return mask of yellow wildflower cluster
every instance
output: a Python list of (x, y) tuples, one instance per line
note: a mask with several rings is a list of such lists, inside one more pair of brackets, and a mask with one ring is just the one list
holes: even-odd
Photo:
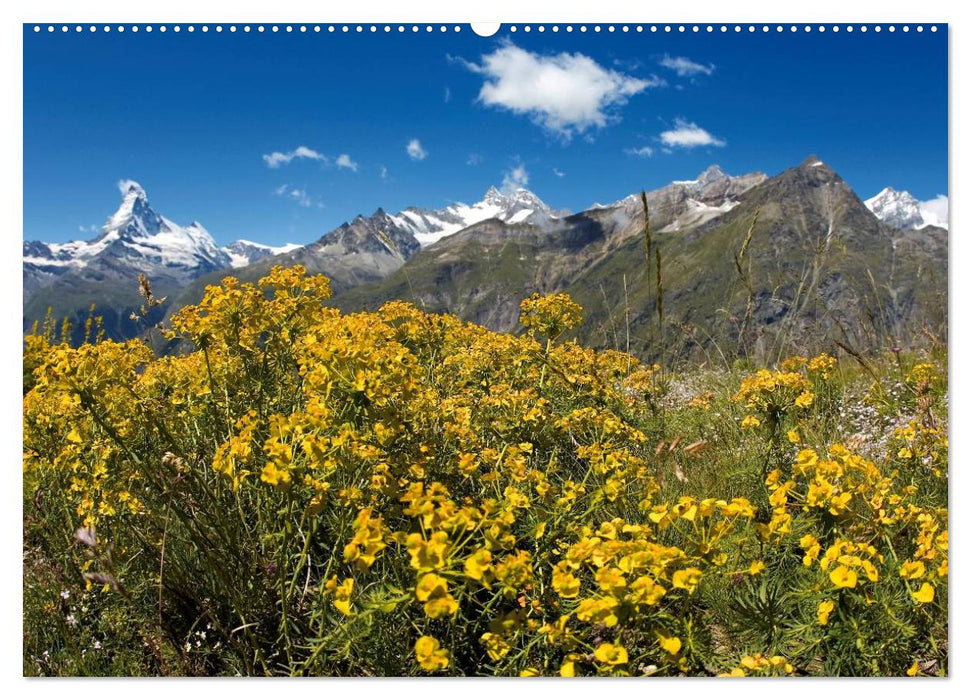
[(582, 320), (582, 308), (577, 304), (566, 294), (552, 294), (544, 296), (536, 293), (521, 302), (521, 310), (520, 323), (529, 330), (551, 339), (559, 337), (562, 333), (579, 325)]
[(746, 655), (741, 658), (738, 665), (727, 673), (719, 674), (720, 676), (739, 677), (756, 676), (765, 677), (793, 675), (795, 669), (784, 656), (776, 655), (769, 657), (759, 653), (754, 655)]
[[(907, 611), (931, 615), (947, 597), (947, 509), (925, 503), (897, 454), (880, 466), (838, 443), (815, 449), (806, 417), (837, 374), (833, 357), (791, 358), (778, 370), (760, 370), (743, 379), (733, 402), (707, 391), (665, 413), (655, 400), (664, 387), (659, 367), (621, 353), (554, 341), (581, 322), (581, 308), (566, 295), (532, 296), (521, 303), (525, 335), (505, 335), (394, 301), (373, 312), (343, 314), (327, 306), (327, 279), (277, 267), (255, 285), (228, 278), (172, 318), (170, 339), (181, 352), (158, 358), (141, 340), (70, 347), (28, 338), (25, 360), (24, 487), (56, 496), (73, 519), (67, 532), (94, 526), (126, 556), (117, 575), (153, 606), (170, 585), (193, 615), (210, 615), (227, 633), (225, 648), (264, 644), (241, 662), (300, 673), (319, 667), (366, 673), (488, 673), (504, 675), (613, 675), (711, 673), (731, 667), (730, 675), (788, 675), (811, 667), (843, 620), (861, 614), (874, 596), (910, 590)], [(817, 639), (778, 649), (785, 657), (712, 651), (717, 604), (792, 574), (792, 629), (811, 628)], [(915, 421), (893, 438), (917, 457), (946, 454), (946, 430)], [(775, 463), (763, 470), (764, 444), (748, 458), (718, 434), (718, 410), (734, 432), (740, 402), (751, 444), (768, 434)], [(717, 482), (705, 468), (731, 475)], [(181, 573), (193, 583), (171, 583)]]

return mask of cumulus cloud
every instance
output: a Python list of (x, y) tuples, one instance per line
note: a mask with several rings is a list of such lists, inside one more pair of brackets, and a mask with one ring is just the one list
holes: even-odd
[(725, 141), (714, 136), (706, 130), (694, 123), (679, 118), (675, 120), (674, 128), (662, 132), (659, 137), (662, 143), (669, 147), (692, 148), (700, 146), (713, 146), (720, 147), (725, 145)]
[(385, 181), (388, 177), (388, 170), (386, 166), (380, 164), (379, 168), (380, 178)]
[(505, 194), (510, 194), (520, 188), (525, 188), (529, 182), (529, 175), (524, 165), (519, 163), (519, 165), (507, 171), (503, 176), (501, 187), (501, 191)]
[(644, 158), (652, 156), (654, 152), (654, 149), (648, 146), (635, 147), (625, 149), (625, 153), (632, 156)]
[(308, 147), (301, 145), (291, 151), (285, 152), (276, 151), (269, 154), (264, 154), (262, 157), (269, 168), (278, 168), (282, 165), (287, 164), (296, 159), (308, 159), (327, 163), (329, 159), (324, 155)]
[(705, 65), (694, 61), (686, 57), (673, 57), (666, 54), (659, 62), (659, 65), (674, 71), (680, 77), (688, 77), (700, 74), (711, 75), (715, 68), (714, 64)]
[(408, 143), (405, 150), (411, 159), (417, 161), (424, 160), (429, 155), (423, 147), (421, 143), (417, 138), (413, 138)]
[(482, 163), (483, 159), (481, 155), (474, 152), (470, 153), (467, 159), (466, 164), (470, 166), (476, 166)]
[(565, 176), (564, 172), (555, 167), (552, 169), (554, 174), (559, 178), (563, 178)]
[(947, 195), (939, 194), (934, 199), (918, 202), (925, 221), (935, 217), (936, 221), (929, 221), (929, 223), (942, 224), (946, 225), (948, 221), (949, 201)]
[(508, 110), (516, 114), (524, 115), (548, 131), (567, 140), (592, 128), (600, 128), (617, 119), (617, 111), (632, 96), (664, 82), (654, 76), (647, 79), (637, 78), (602, 66), (589, 57), (580, 53), (562, 53), (554, 55), (542, 55), (525, 50), (507, 42), (491, 53), (482, 56), (480, 65), (454, 58), (470, 70), (483, 76), (484, 80), (477, 99), (484, 105)]
[(351, 158), (348, 154), (340, 154), (335, 161), (338, 168), (345, 168), (357, 172), (358, 168), (358, 164), (354, 161)]

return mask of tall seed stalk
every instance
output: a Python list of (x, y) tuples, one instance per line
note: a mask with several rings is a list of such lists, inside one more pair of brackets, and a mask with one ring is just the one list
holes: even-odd
[(761, 209), (757, 209), (739, 251), (735, 253), (734, 258), (736, 270), (746, 289), (747, 294), (745, 312), (740, 325), (736, 344), (741, 349), (745, 331), (752, 314), (754, 303), (754, 290), (751, 278), (751, 270), (752, 264), (749, 250)]

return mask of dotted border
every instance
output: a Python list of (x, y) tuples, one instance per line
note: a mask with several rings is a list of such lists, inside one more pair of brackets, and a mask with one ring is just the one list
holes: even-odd
[[(34, 24), (33, 33), (68, 33), (72, 31), (76, 33), (134, 33), (180, 33), (184, 30), (189, 33), (224, 33), (366, 33), (459, 33), (467, 30), (459, 25), (328, 25), (288, 24), (284, 25), (218, 24), (214, 25), (174, 24), (148, 25), (132, 24), (44, 25)], [(939, 25), (865, 25), (824, 25), (797, 24), (727, 25), (722, 24), (688, 25), (518, 25), (503, 25), (499, 30), (514, 33), (546, 32), (587, 33), (617, 32), (626, 33), (716, 33), (796, 33), (883, 32), (922, 33), (926, 30), (933, 33), (939, 31)]]

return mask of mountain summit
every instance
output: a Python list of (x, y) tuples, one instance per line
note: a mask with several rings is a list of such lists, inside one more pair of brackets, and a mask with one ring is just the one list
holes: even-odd
[[(83, 320), (93, 303), (104, 318), (105, 329), (109, 337), (132, 337), (136, 328), (128, 316), (140, 305), (137, 282), (139, 274), (147, 274), (158, 297), (174, 294), (200, 276), (237, 265), (246, 265), (267, 252), (265, 245), (230, 250), (219, 247), (205, 228), (198, 221), (182, 226), (157, 213), (152, 207), (145, 189), (134, 180), (123, 180), (118, 183), (122, 199), (118, 208), (102, 225), (100, 234), (92, 240), (52, 244), (26, 240), (23, 245), (24, 324), (43, 318), (49, 307), (56, 317), (70, 317), (78, 329), (83, 328)], [(268, 249), (270, 255), (280, 249)]]
[(920, 229), (929, 226), (935, 226), (948, 229), (947, 215), (941, 216), (939, 212), (933, 211), (906, 191), (898, 191), (891, 187), (886, 187), (873, 197), (864, 201), (868, 209), (873, 212), (875, 216), (889, 225), (901, 230)]
[(88, 241), (73, 241), (62, 244), (46, 244), (34, 241), (24, 243), (24, 264), (44, 271), (55, 276), (60, 272), (77, 271), (99, 264), (110, 264), (113, 269), (128, 268), (145, 274), (187, 278), (229, 266), (230, 257), (219, 248), (204, 227), (196, 221), (183, 227), (156, 213), (151, 207), (145, 190), (136, 182), (124, 179), (118, 184), (123, 198), (120, 206), (105, 222), (98, 237)]
[(427, 246), (473, 225), (489, 219), (497, 219), (508, 224), (524, 223), (542, 225), (562, 216), (566, 212), (555, 211), (528, 189), (519, 188), (507, 193), (493, 187), (489, 188), (481, 200), (472, 205), (457, 202), (437, 210), (410, 207), (391, 217), (395, 224), (411, 233), (422, 246)]

